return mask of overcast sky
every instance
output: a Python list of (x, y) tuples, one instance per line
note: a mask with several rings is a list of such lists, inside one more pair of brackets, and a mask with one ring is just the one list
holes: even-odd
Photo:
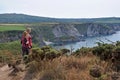
[(65, 18), (89, 18), (106, 17), (120, 17), (120, 0), (0, 0), (0, 13), (20, 13), (32, 15), (48, 17)]

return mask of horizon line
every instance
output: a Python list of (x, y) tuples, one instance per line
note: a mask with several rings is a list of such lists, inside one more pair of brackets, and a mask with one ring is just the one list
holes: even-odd
[(71, 17), (67, 18), (69, 17), (64, 18), (66, 17), (56, 17), (44, 16), (35, 15), (23, 13), (13, 13), (9, 12), (11, 13), (7, 12), (9, 13), (0, 13), (1, 14), (19, 14), (31, 16), (38, 17), (50, 18), (61, 19), (93, 19), (106, 18), (120, 18), (120, 15), (119, 17), (117, 16), (118, 17), (114, 16), (107, 16), (105, 17), (106, 16), (102, 17), (87, 17), (83, 18), (77, 17), (79, 18)]

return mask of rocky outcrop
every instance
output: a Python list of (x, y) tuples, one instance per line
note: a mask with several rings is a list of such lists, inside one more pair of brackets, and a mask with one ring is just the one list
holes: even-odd
[(58, 43), (62, 45), (63, 44), (68, 43), (77, 42), (81, 40), (80, 37), (82, 36), (79, 32), (74, 26), (73, 24), (57, 24), (53, 26), (52, 33), (53, 33), (55, 38), (54, 38), (53, 42), (56, 43)]
[(109, 35), (115, 33), (115, 31), (116, 30), (112, 29), (112, 27), (99, 24), (92, 24), (88, 26), (87, 33), (86, 33), (89, 38), (90, 35), (90, 37), (104, 35)]
[(0, 43), (9, 42), (17, 40), (20, 40), (21, 39), (22, 31), (3, 31), (5, 32), (0, 32)]
[(120, 30), (120, 24), (109, 24), (95, 23), (87, 23), (85, 24), (75, 24), (75, 26), (79, 32), (80, 33), (85, 37), (91, 37), (105, 35), (109, 35), (115, 33), (115, 32)]
[(78, 30), (73, 26), (75, 25), (69, 24), (56, 24), (58, 25), (54, 25), (53, 30), (54, 31), (52, 31), (56, 38), (57, 37), (70, 36), (78, 37), (81, 36), (81, 35)]
[(97, 36), (99, 33), (99, 27), (95, 25), (93, 26), (94, 25), (89, 25), (87, 30), (87, 34), (86, 32), (87, 36)]
[[(33, 38), (33, 42), (39, 44), (40, 46), (44, 46), (45, 45), (44, 40), (50, 42), (48, 41), (53, 42), (62, 42), (69, 43), (74, 42), (81, 41), (81, 38), (83, 41), (83, 38), (90, 37), (105, 35), (109, 35), (115, 33), (115, 32), (120, 30), (120, 24), (116, 24), (110, 23), (112, 24), (105, 23), (107, 24), (103, 23), (81, 23), (77, 24), (67, 23), (58, 23), (60, 24), (56, 23), (58, 24), (50, 24), (34, 25), (33, 25), (28, 26), (32, 28), (32, 33), (31, 33)], [(13, 41), (17, 40), (20, 40), (22, 33), (22, 31), (7, 31), (3, 32), (0, 32), (0, 43)]]
[(100, 23), (102, 24), (98, 23), (85, 23), (81, 24), (58, 24), (53, 26), (53, 30), (52, 31), (55, 37), (61, 37), (65, 36), (63, 37), (67, 36), (68, 38), (68, 36), (81, 37), (82, 36), (87, 37), (91, 37), (103, 35), (109, 35), (114, 33), (119, 30), (120, 30), (120, 24), (104, 24)]

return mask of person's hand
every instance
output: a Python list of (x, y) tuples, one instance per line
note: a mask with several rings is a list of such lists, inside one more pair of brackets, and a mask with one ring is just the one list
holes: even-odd
[(29, 41), (27, 41), (26, 44), (29, 44)]

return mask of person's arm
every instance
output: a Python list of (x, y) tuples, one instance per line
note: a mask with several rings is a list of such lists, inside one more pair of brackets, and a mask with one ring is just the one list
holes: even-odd
[(29, 40), (29, 44), (32, 49), (32, 39), (30, 35)]
[(25, 38), (26, 38), (26, 44), (29, 45), (29, 35), (27, 34)]
[(28, 40), (27, 41), (28, 47), (31, 48), (32, 48), (32, 39), (29, 33), (27, 36), (26, 36)]

